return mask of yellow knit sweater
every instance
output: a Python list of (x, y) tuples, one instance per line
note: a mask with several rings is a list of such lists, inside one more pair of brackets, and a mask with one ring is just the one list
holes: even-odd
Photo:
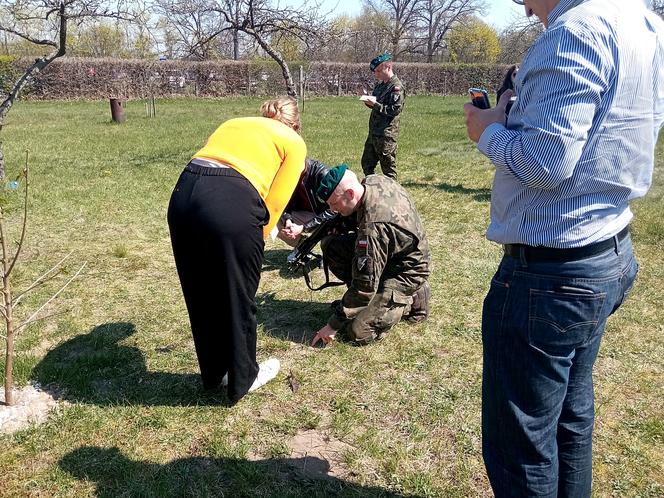
[(265, 239), (278, 221), (296, 186), (304, 167), (306, 155), (306, 146), (302, 138), (291, 128), (277, 120), (263, 117), (233, 118), (225, 122), (210, 136), (205, 146), (195, 154), (194, 158), (213, 159), (224, 163), (232, 167), (241, 174), (254, 186), (267, 207), (270, 219), (262, 232)]

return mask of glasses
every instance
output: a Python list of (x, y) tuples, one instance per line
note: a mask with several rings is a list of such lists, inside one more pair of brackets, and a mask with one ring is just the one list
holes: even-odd
[(513, 2), (519, 5), (524, 5), (524, 0), (513, 0)]

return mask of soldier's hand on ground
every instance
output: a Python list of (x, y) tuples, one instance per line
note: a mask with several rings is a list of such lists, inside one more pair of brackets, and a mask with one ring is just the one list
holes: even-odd
[(487, 109), (480, 109), (476, 107), (471, 103), (464, 104), (464, 112), (466, 116), (466, 123), (468, 136), (473, 142), (477, 143), (485, 129), (490, 125), (494, 123), (505, 124), (505, 110), (510, 98), (513, 94), (513, 90), (505, 90), (495, 108)]
[(330, 342), (335, 339), (336, 333), (337, 331), (333, 329), (330, 325), (326, 325), (319, 330), (315, 336), (312, 341), (311, 346), (315, 346), (319, 341), (322, 341), (324, 346)]

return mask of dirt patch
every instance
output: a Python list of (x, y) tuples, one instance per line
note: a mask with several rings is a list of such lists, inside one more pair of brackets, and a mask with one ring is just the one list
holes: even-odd
[(14, 389), (14, 406), (8, 406), (4, 404), (5, 399), (4, 388), (0, 394), (0, 433), (12, 433), (34, 424), (39, 424), (46, 421), (51, 411), (55, 409), (58, 405), (59, 394), (53, 390), (44, 388), (36, 383), (18, 389)]
[(341, 478), (347, 477), (350, 472), (344, 461), (344, 454), (352, 450), (352, 446), (316, 430), (309, 430), (298, 433), (288, 444), (291, 450), (291, 457), (302, 463), (302, 467), (298, 471), (308, 477), (323, 477), (327, 476)]

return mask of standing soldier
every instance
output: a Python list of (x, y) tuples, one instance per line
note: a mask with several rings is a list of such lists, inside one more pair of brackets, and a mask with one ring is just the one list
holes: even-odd
[(395, 180), (397, 179), (396, 164), (397, 140), (399, 133), (399, 116), (403, 108), (405, 97), (405, 90), (400, 80), (393, 72), (393, 64), (389, 53), (383, 53), (372, 60), (369, 67), (378, 80), (371, 95), (376, 99), (363, 99), (364, 104), (372, 109), (369, 121), (369, 132), (365, 144), (361, 162), (362, 167), (365, 177), (375, 173), (376, 163), (380, 162), (383, 174)]
[(325, 260), (331, 271), (349, 286), (341, 301), (333, 304), (334, 312), (328, 322), (314, 337), (312, 346), (321, 340), (326, 344), (333, 339), (338, 332), (343, 338), (364, 344), (379, 338), (403, 318), (410, 322), (423, 321), (428, 317), (430, 252), (422, 224), (412, 200), (405, 189), (392, 179), (378, 175), (367, 176), (361, 184), (356, 175), (343, 164), (334, 168), (324, 177), (318, 190), (318, 196), (329, 204), (330, 208), (344, 216), (357, 215), (357, 235), (330, 235), (321, 244)]

